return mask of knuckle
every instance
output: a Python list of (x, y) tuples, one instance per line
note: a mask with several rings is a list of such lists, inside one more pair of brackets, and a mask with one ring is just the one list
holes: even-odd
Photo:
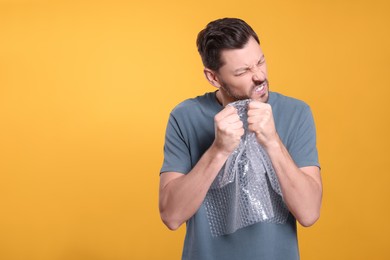
[(220, 124), (219, 129), (222, 133), (228, 133), (229, 130), (227, 126), (225, 125), (221, 125)]
[(235, 112), (237, 110), (232, 106), (228, 106), (223, 110), (227, 113), (230, 114)]

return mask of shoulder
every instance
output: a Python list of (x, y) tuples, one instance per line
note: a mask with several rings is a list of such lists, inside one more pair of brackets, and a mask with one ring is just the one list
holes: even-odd
[(310, 109), (309, 105), (305, 102), (296, 98), (291, 97), (275, 92), (271, 92), (270, 94), (270, 98), (269, 102), (272, 107), (280, 107), (294, 109)]
[(276, 92), (271, 92), (269, 102), (272, 108), (274, 115), (275, 116), (285, 118), (295, 118), (295, 120), (297, 116), (302, 116), (304, 117), (312, 113), (309, 105), (305, 102), (301, 100), (292, 97), (286, 96)]
[(214, 92), (209, 92), (202, 95), (192, 98), (187, 99), (183, 101), (176, 106), (174, 108), (171, 112), (171, 115), (175, 117), (187, 117), (191, 115), (198, 115), (199, 113), (206, 114), (213, 113), (219, 109), (220, 109), (220, 105), (217, 103)]
[(188, 111), (197, 107), (197, 102), (196, 98), (191, 98), (183, 101), (174, 107), (171, 113), (174, 114), (181, 114), (184, 112)]
[(311, 110), (308, 104), (301, 100), (280, 94), (281, 93), (271, 92), (269, 102), (272, 108), (273, 113), (276, 126), (281, 134), (287, 134), (296, 131), (301, 128), (302, 125), (311, 125), (312, 119), (312, 115)]

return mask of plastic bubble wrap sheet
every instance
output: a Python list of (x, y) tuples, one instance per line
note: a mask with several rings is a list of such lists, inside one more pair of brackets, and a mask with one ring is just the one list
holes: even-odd
[(245, 132), (237, 149), (231, 154), (215, 179), (208, 192), (205, 199), (205, 207), (209, 224), (211, 229), (211, 235), (216, 236), (230, 234), (241, 228), (243, 228), (258, 222), (277, 223), (281, 224), (286, 222), (289, 212), (283, 200), (277, 177), (267, 153), (264, 149), (257, 141), (254, 133), (247, 130), (247, 106), (251, 100), (243, 100), (228, 104), (236, 108), (240, 117), (244, 124)]

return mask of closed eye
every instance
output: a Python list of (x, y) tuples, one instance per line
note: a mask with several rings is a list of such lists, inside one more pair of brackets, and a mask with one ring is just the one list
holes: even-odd
[(235, 75), (236, 76), (241, 76), (245, 74), (247, 74), (245, 73), (249, 70), (245, 69), (247, 70), (242, 70), (237, 72)]
[(263, 56), (259, 61), (257, 65), (259, 66), (264, 64), (265, 62), (265, 60)]

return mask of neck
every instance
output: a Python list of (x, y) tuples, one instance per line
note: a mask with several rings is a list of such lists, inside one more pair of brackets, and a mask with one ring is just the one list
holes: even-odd
[(218, 89), (216, 92), (216, 97), (218, 102), (224, 107), (228, 104), (234, 101), (235, 101), (235, 99), (230, 97), (223, 89)]
[(223, 100), (222, 95), (219, 89), (218, 91), (217, 89), (216, 94), (216, 99), (219, 104), (223, 106), (225, 106), (223, 104)]

